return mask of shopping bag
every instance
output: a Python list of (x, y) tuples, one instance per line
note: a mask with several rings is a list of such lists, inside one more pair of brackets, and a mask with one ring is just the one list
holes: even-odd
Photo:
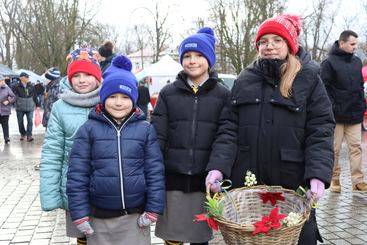
[(41, 123), (41, 119), (40, 110), (38, 109), (36, 109), (34, 113), (34, 123), (35, 127), (38, 127)]

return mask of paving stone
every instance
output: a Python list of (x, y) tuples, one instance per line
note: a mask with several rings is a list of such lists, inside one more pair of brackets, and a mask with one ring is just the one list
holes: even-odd
[(12, 234), (0, 234), (0, 241), (9, 241), (13, 239), (15, 235), (15, 233), (10, 233)]
[(29, 245), (48, 245), (50, 244), (50, 240), (48, 239), (35, 239), (31, 241), (30, 241)]
[(32, 235), (27, 235), (25, 236), (14, 236), (13, 241), (12, 239), (12, 243), (22, 243), (20, 242), (29, 243), (31, 241), (32, 237)]

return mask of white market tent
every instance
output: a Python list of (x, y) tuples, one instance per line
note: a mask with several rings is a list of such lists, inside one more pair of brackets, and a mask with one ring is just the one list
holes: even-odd
[(144, 77), (148, 76), (152, 77), (152, 84), (149, 86), (150, 94), (157, 93), (166, 85), (168, 80), (173, 83), (178, 73), (183, 69), (180, 63), (179, 63), (174, 60), (168, 55), (163, 56), (159, 61), (146, 68), (139, 72), (140, 73), (135, 74), (138, 80), (139, 81), (143, 79)]
[(18, 75), (7, 66), (2, 64), (0, 64), (0, 74), (6, 76), (15, 76)]

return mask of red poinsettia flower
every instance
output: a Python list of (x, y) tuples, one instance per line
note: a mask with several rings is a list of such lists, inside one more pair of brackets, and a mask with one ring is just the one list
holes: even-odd
[(195, 214), (196, 218), (194, 221), (194, 222), (205, 221), (207, 222), (208, 226), (212, 229), (217, 231), (219, 229), (218, 222), (212, 218), (211, 219), (208, 215), (208, 213), (205, 213), (196, 215)]
[(261, 232), (266, 234), (271, 229), (276, 229), (281, 228), (281, 225), (280, 220), (286, 218), (287, 216), (288, 215), (280, 214), (278, 212), (278, 207), (274, 208), (273, 208), (269, 216), (263, 216), (261, 221), (255, 222), (257, 223), (253, 224), (256, 228), (252, 233), (252, 234), (256, 234)]
[(277, 202), (277, 200), (284, 201), (286, 197), (282, 196), (282, 192), (259, 192), (259, 194), (264, 204), (265, 203), (269, 201), (271, 202), (272, 206), (276, 206), (275, 205)]

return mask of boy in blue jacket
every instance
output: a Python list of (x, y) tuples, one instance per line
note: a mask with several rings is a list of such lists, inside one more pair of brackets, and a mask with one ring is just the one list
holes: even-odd
[(131, 73), (132, 63), (127, 57), (121, 55), (116, 57), (104, 74), (104, 80), (100, 92), (101, 104), (97, 105), (95, 110), (91, 111), (88, 120), (77, 132), (69, 160), (69, 168), (67, 176), (67, 190), (69, 207), (72, 220), (80, 231), (87, 235), (87, 241), (88, 245), (99, 244), (150, 244), (150, 224), (156, 221), (159, 214), (163, 213), (165, 198), (165, 190), (164, 167), (161, 153), (154, 128), (150, 123), (145, 120), (145, 116), (136, 105), (138, 95), (136, 77)]

